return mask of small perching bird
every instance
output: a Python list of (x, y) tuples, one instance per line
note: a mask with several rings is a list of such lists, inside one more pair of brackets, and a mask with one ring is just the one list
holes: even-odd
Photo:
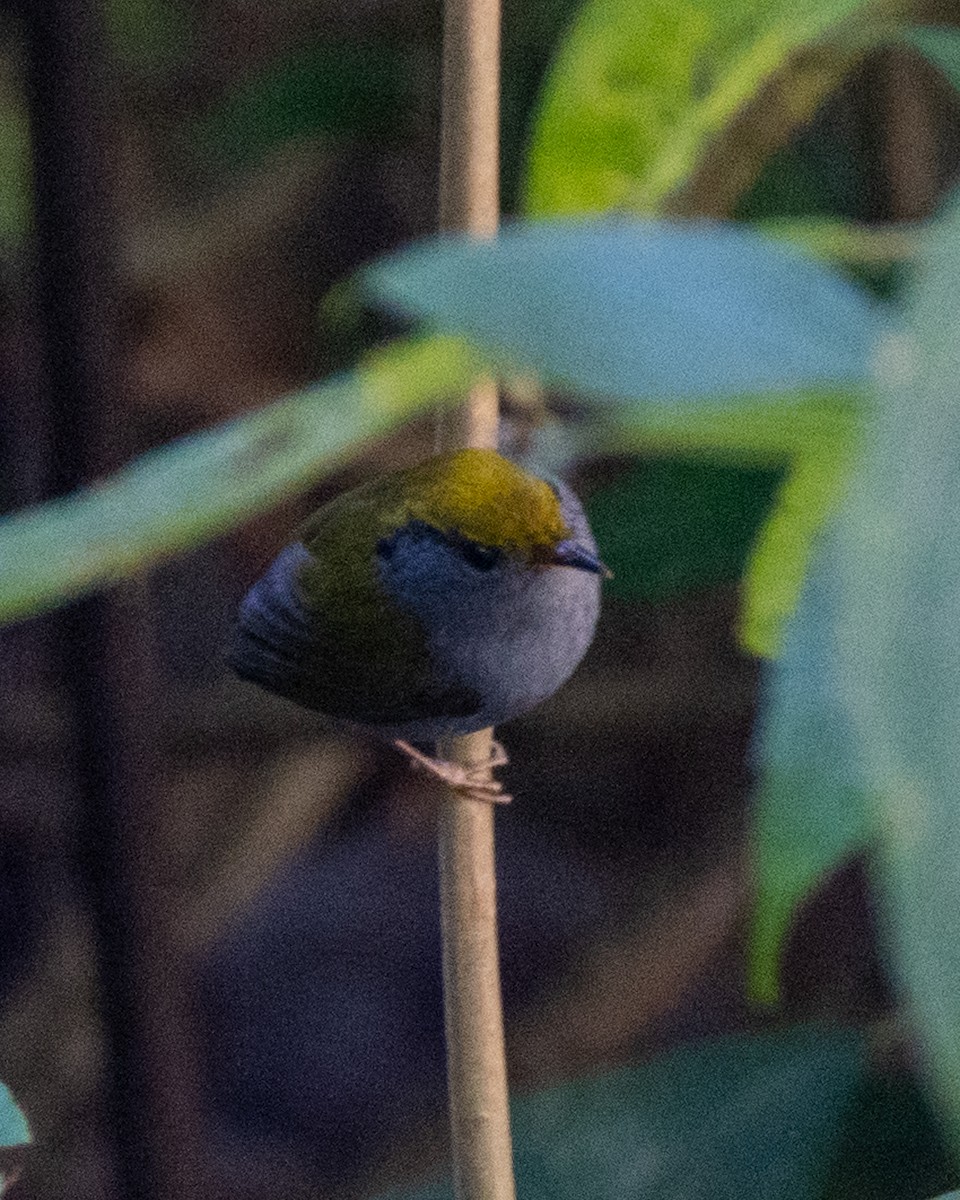
[[(229, 662), (240, 676), (305, 706), (394, 741), (400, 749), (453, 784), (472, 792), (476, 783), (415, 748), (502, 723), (545, 700), (572, 674), (592, 639), (599, 611), (600, 577), (606, 574), (580, 503), (566, 486), (531, 475), (492, 450), (464, 449), (386, 475), (339, 496), (315, 512), (243, 600)], [(498, 799), (499, 783), (486, 787), (487, 799)]]

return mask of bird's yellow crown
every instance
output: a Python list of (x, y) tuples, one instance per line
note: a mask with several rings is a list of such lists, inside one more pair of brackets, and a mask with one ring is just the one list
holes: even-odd
[(485, 546), (495, 547), (533, 562), (550, 561), (550, 552), (572, 533), (563, 518), (558, 497), (548, 484), (525, 472), (492, 450), (466, 449), (437, 456), (421, 464), (375, 479), (327, 503), (308, 519), (300, 532), (305, 545), (341, 575), (351, 561), (358, 570), (371, 569), (370, 553), (379, 540), (414, 520)]
[(446, 532), (452, 532), (482, 545), (496, 547), (536, 560), (539, 551), (550, 549), (572, 534), (563, 519), (557, 494), (545, 482), (528, 474), (492, 450), (466, 449), (438, 456), (402, 473), (404, 498), (410, 515)]

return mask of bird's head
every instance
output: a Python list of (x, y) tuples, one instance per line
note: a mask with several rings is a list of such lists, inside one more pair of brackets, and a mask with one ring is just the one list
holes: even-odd
[[(463, 555), (468, 564), (482, 571), (502, 562), (533, 568), (564, 566), (601, 575), (610, 574), (596, 554), (581, 512), (572, 495), (526, 472), (492, 450), (468, 449), (438, 456), (401, 474), (405, 519), (398, 527), (439, 535)], [(389, 551), (390, 536), (381, 540), (381, 549)]]

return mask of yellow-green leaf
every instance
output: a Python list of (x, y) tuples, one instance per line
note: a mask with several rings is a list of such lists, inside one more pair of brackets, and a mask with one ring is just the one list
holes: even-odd
[(762, 527), (748, 559), (744, 580), (739, 635), (745, 650), (768, 658), (778, 655), (784, 624), (796, 607), (816, 536), (841, 497), (858, 444), (863, 402), (853, 388), (841, 393), (808, 392), (747, 400), (721, 411), (691, 406), (684, 411), (660, 409), (653, 405), (623, 406), (595, 437), (596, 445), (615, 452), (660, 453), (706, 458), (751, 466), (780, 466), (787, 470), (769, 517)]
[[(557, 56), (545, 86), (533, 130), (525, 194), (525, 210), (536, 215), (594, 213), (617, 208), (646, 213), (662, 210), (668, 198), (689, 185), (698, 171), (706, 171), (712, 182), (698, 189), (709, 205), (681, 205), (685, 211), (727, 212), (757, 174), (765, 158), (814, 112), (878, 32), (872, 23), (849, 21), (865, 7), (861, 0), (673, 0), (591, 0), (581, 10)], [(778, 94), (767, 97), (762, 122), (753, 121), (746, 136), (736, 123), (761, 89), (777, 76)], [(721, 170), (710, 170), (708, 150)]]
[(481, 368), (480, 358), (461, 340), (439, 337), (421, 341), (401, 342), (371, 356), (355, 370), (194, 436), (180, 439), (146, 455), (94, 488), (0, 519), (0, 623), (24, 618), (127, 577), (163, 558), (221, 534), (284, 497), (309, 488), (329, 466), (347, 456), (357, 445), (400, 422), (414, 411), (465, 391)]

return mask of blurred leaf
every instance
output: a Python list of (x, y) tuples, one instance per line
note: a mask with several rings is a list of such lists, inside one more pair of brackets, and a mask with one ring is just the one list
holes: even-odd
[(877, 206), (876, 173), (879, 168), (876, 143), (863, 123), (853, 125), (844, 118), (845, 103), (824, 106), (811, 122), (794, 134), (789, 143), (768, 157), (751, 187), (739, 198), (731, 213), (736, 219), (751, 222), (773, 236), (786, 236), (809, 252), (843, 266), (845, 273), (879, 299), (896, 299), (904, 272), (903, 264), (909, 262), (915, 252), (914, 227), (903, 224), (876, 225)]
[(825, 453), (831, 446), (845, 444), (858, 424), (861, 405), (857, 388), (833, 392), (810, 389), (769, 393), (726, 400), (720, 404), (638, 402), (595, 407), (595, 414), (604, 422), (600, 436), (609, 449), (668, 452), (672, 450), (731, 461), (787, 467), (804, 449)]
[(775, 493), (780, 473), (772, 469), (744, 468), (708, 461), (661, 458), (641, 463), (610, 485), (593, 494), (587, 506), (592, 529), (615, 576), (604, 588), (610, 594), (655, 603), (689, 591), (740, 579), (753, 541)]
[(912, 28), (906, 32), (906, 40), (918, 50), (935, 66), (940, 70), (955, 89), (960, 92), (960, 29), (948, 26), (929, 26)]
[(779, 0), (592, 0), (581, 10), (557, 56), (545, 88), (531, 143), (525, 207), (534, 216), (605, 212), (615, 207), (646, 213), (660, 210), (668, 197), (689, 180), (713, 144), (772, 76), (787, 66), (798, 51), (830, 34), (842, 49), (806, 55), (784, 70), (775, 111), (770, 97), (760, 122), (754, 121), (750, 137), (731, 139), (721, 155), (727, 180), (735, 180), (739, 192), (756, 177), (763, 159), (812, 113), (845, 72), (857, 51), (842, 48), (850, 33), (840, 23), (863, 8), (862, 0), (813, 0), (805, 5)]
[(891, 346), (883, 353), (873, 434), (840, 522), (841, 564), (847, 589), (841, 611), (842, 682), (855, 714), (871, 791), (883, 837), (879, 877), (893, 968), (909, 997), (929, 1071), (949, 1120), (955, 1148), (960, 1145), (960, 925), (955, 917), (960, 906), (960, 738), (960, 577), (960, 408), (956, 399), (960, 372), (960, 211), (955, 206), (947, 218), (931, 227), (921, 241), (920, 262), (906, 302), (912, 343)]
[[(829, 0), (809, 6), (759, 0), (638, 4), (633, 0), (591, 0), (574, 23), (545, 88), (531, 148), (526, 205), (535, 214), (620, 210), (704, 211), (752, 216), (822, 214), (855, 215), (855, 157), (833, 141), (830, 161), (823, 161), (823, 129), (805, 153), (783, 144), (808, 119), (870, 43), (885, 36), (884, 14), (861, 4)], [(851, 426), (832, 445), (820, 438), (813, 449), (794, 443), (800, 455), (757, 543), (746, 577), (741, 635), (745, 648), (767, 656), (777, 653), (782, 623), (792, 612), (810, 554), (810, 544), (841, 489), (853, 445)], [(769, 232), (800, 244), (819, 257), (844, 263), (871, 286), (889, 287), (889, 264), (911, 253), (902, 234), (824, 219), (775, 223)], [(708, 446), (717, 433), (728, 448), (738, 435), (732, 419), (726, 430), (688, 428), (683, 443), (667, 434), (668, 447), (677, 453)], [(775, 75), (778, 89), (751, 108), (760, 88)], [(705, 493), (690, 497), (706, 510), (712, 498)], [(825, 37), (831, 45), (811, 46)]]
[[(776, 657), (784, 624), (795, 609), (815, 539), (843, 491), (858, 442), (862, 408), (858, 395), (852, 390), (844, 393), (804, 392), (755, 398), (717, 410), (682, 405), (668, 411), (643, 404), (619, 410), (616, 421), (582, 439), (582, 450), (597, 449), (704, 456), (722, 462), (781, 469), (783, 477), (767, 519), (758, 530), (750, 526), (752, 545), (746, 562), (738, 633), (744, 649), (759, 656)], [(691, 479), (687, 507), (707, 512), (713, 499)], [(746, 532), (744, 513), (726, 532), (740, 544)], [(623, 518), (631, 524), (621, 537), (643, 536), (626, 509)]]
[(555, 222), (515, 225), (491, 243), (453, 235), (428, 241), (379, 262), (363, 274), (368, 285), (384, 304), (448, 332), (466, 334), (515, 373), (533, 372), (551, 384), (571, 387), (587, 395), (645, 402), (652, 412), (672, 413), (680, 400), (700, 399), (703, 412), (728, 412), (745, 394), (815, 385), (857, 384), (866, 376), (870, 355), (883, 324), (877, 309), (855, 288), (795, 250), (733, 225), (639, 222)]
[[(744, 649), (757, 656), (777, 657), (784, 625), (795, 609), (816, 538), (843, 491), (856, 447), (862, 408), (856, 393), (810, 393), (769, 397), (764, 406), (748, 403), (698, 418), (688, 407), (674, 414), (650, 413), (646, 410), (620, 413), (618, 423), (580, 437), (580, 453), (599, 450), (670, 453), (704, 457), (725, 468), (735, 464), (778, 470), (781, 481), (759, 528), (753, 524), (754, 508), (748, 505), (735, 514), (727, 510), (723, 536), (739, 547), (748, 543), (737, 634)], [(703, 485), (707, 476), (691, 474), (684, 507), (700, 514), (700, 523), (708, 527), (721, 516), (711, 511), (717, 500)], [(622, 516), (627, 525), (618, 540), (646, 536), (638, 527), (641, 517), (624, 506)], [(699, 586), (691, 574), (690, 585)]]
[[(865, 1046), (858, 1033), (803, 1027), (768, 1036), (737, 1036), (686, 1047), (640, 1067), (585, 1080), (514, 1100), (512, 1115), (518, 1194), (529, 1200), (605, 1200), (626, 1196), (634, 1200), (679, 1200), (700, 1195), (715, 1200), (767, 1200), (774, 1196), (811, 1200), (819, 1196), (838, 1133), (838, 1121), (863, 1071)], [(436, 1184), (402, 1196), (415, 1200), (445, 1200), (453, 1194), (448, 1184)]]
[(202, 433), (175, 441), (145, 456), (102, 483), (61, 500), (0, 519), (0, 621), (7, 622), (42, 611), (133, 574), (164, 557), (221, 534), (285, 496), (307, 489), (327, 467), (348, 455), (360, 443), (387, 430), (420, 408), (468, 389), (481, 361), (463, 344), (449, 338), (396, 344), (369, 357), (358, 369)]
[(846, 485), (857, 440), (859, 410), (852, 404), (837, 409), (848, 421), (831, 436), (808, 442), (797, 451), (771, 513), (756, 540), (745, 577), (739, 635), (744, 648), (757, 655), (774, 657), (779, 653), (784, 627), (796, 607), (817, 538), (839, 500)]
[(841, 263), (857, 265), (882, 266), (911, 259), (917, 251), (918, 228), (912, 225), (867, 226), (845, 221), (812, 217), (801, 219), (774, 219), (763, 221), (759, 227), (768, 236), (782, 238), (801, 248), (816, 258)]
[(4, 1084), (0, 1083), (0, 1147), (12, 1147), (33, 1141), (27, 1120), (8, 1089)]
[(581, 6), (582, 0), (538, 0), (534, 5), (527, 0), (503, 0), (502, 22), (500, 155), (502, 212), (514, 214), (519, 209), (519, 194), (526, 161), (528, 134), (533, 110), (560, 40), (573, 15)]
[(15, 1101), (6, 1085), (0, 1083), (0, 1165), (0, 1194), (6, 1194), (7, 1188), (18, 1175), (24, 1146), (33, 1142), (32, 1134), (25, 1116)]
[(516, 225), (488, 245), (454, 237), (432, 241), (388, 259), (364, 273), (374, 292), (399, 310), (474, 339), (510, 372), (533, 371), (555, 385), (572, 387), (598, 401), (605, 449), (720, 456), (745, 464), (791, 466), (774, 515), (758, 541), (747, 574), (742, 632), (743, 642), (753, 653), (775, 654), (782, 621), (792, 611), (809, 556), (811, 540), (833, 505), (846, 475), (860, 412), (854, 386), (866, 379), (869, 359), (883, 326), (880, 311), (855, 288), (797, 252), (742, 228), (701, 223), (555, 223)]
[(281, 142), (317, 134), (346, 135), (396, 134), (404, 119), (408, 90), (405, 64), (396, 47), (386, 42), (364, 45), (326, 43), (312, 47), (294, 57), (288, 57), (242, 82), (224, 101), (195, 125), (194, 134), (201, 149), (234, 167), (244, 166)]
[(108, 0), (103, 11), (110, 46), (117, 60), (124, 66), (150, 70), (165, 68), (184, 58), (191, 46), (192, 28), (186, 12), (181, 5), (171, 0)]
[(866, 845), (873, 834), (873, 819), (856, 753), (854, 731), (838, 687), (836, 625), (839, 586), (834, 547), (828, 544), (820, 553), (787, 629), (781, 659), (770, 669), (760, 726), (760, 784), (753, 822), (752, 849), (756, 897), (749, 953), (749, 990), (754, 999), (772, 1003), (778, 999), (781, 951), (795, 910), (825, 876)]

